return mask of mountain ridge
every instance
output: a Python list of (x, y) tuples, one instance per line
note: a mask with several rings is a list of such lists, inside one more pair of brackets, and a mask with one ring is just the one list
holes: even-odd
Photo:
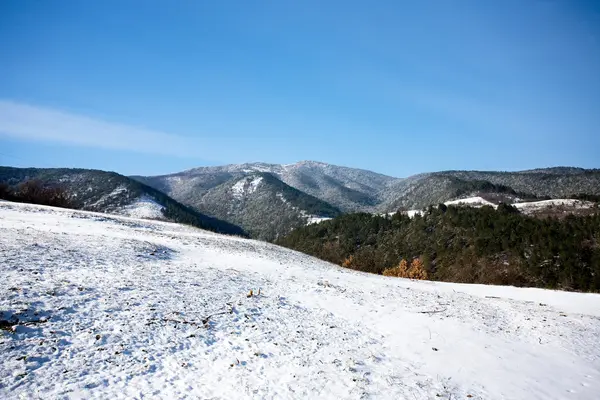
[(256, 172), (269, 172), (288, 185), (320, 199), (338, 208), (343, 212), (389, 212), (401, 208), (422, 208), (432, 204), (455, 199), (462, 195), (470, 195), (482, 193), (486, 190), (508, 192), (534, 199), (548, 197), (566, 197), (581, 193), (600, 195), (600, 169), (586, 169), (577, 167), (559, 166), (520, 171), (503, 171), (451, 170), (422, 173), (403, 178), (398, 178), (363, 169), (346, 167), (309, 160), (291, 164), (248, 163), (209, 167), (199, 167), (177, 173), (150, 177), (134, 177), (163, 190), (186, 204), (186, 199), (178, 193), (181, 186), (194, 186), (196, 191), (220, 183), (234, 175), (238, 176)]
[(313, 218), (322, 218), (335, 217), (341, 213), (339, 209), (320, 199), (288, 185), (279, 179), (265, 168), (250, 168), (248, 164), (232, 167), (212, 168), (208, 176), (198, 180), (199, 176), (197, 171), (190, 174), (183, 172), (174, 176), (167, 176), (166, 180), (157, 182), (149, 178), (133, 177), (180, 198), (182, 202), (206, 214), (235, 223), (251, 233), (253, 237), (269, 241), (288, 233), (294, 228), (305, 225)]
[(218, 232), (245, 236), (246, 234), (241, 228), (230, 223), (201, 213), (186, 206), (173, 199), (166, 194), (145, 184), (115, 172), (80, 168), (20, 168), (0, 166), (0, 182), (15, 188), (25, 182), (35, 180), (40, 181), (43, 185), (62, 188), (67, 193), (71, 208), (116, 214), (136, 216), (140, 214), (152, 219), (161, 219), (189, 224), (200, 228)]
[[(114, 193), (116, 186), (107, 187), (103, 179), (92, 180), (90, 186), (98, 191), (95, 201), (102, 203), (102, 195), (119, 199), (128, 204), (135, 199), (154, 213), (161, 212), (162, 206), (154, 204), (152, 197), (164, 196), (174, 202), (171, 208), (173, 213), (201, 214), (205, 220), (225, 221), (232, 227), (236, 225), (256, 238), (271, 241), (287, 234), (292, 230), (312, 222), (334, 217), (344, 213), (365, 212), (377, 214), (411, 210), (420, 210), (428, 206), (459, 199), (479, 196), (506, 202), (544, 200), (552, 198), (568, 198), (583, 194), (593, 197), (600, 196), (600, 170), (561, 166), (513, 172), (499, 171), (469, 171), (451, 170), (418, 174), (405, 178), (397, 178), (367, 170), (340, 166), (316, 161), (303, 161), (292, 164), (249, 163), (199, 167), (167, 175), (120, 177), (143, 186), (135, 190), (136, 196)], [(78, 206), (110, 212), (114, 198), (106, 205), (89, 202)], [(73, 175), (92, 170), (72, 169), (49, 169), (45, 171), (69, 171)], [(56, 176), (37, 176), (52, 182), (60, 182)], [(97, 171), (93, 173), (109, 177), (116, 173)], [(150, 190), (154, 191), (149, 198), (139, 198)], [(86, 191), (79, 196), (89, 197)]]

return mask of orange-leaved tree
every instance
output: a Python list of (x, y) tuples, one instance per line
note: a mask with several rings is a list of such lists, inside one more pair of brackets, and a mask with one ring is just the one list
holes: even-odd
[(418, 258), (414, 258), (409, 267), (407, 260), (402, 259), (397, 267), (388, 268), (383, 271), (383, 275), (397, 277), (415, 279), (427, 279), (428, 277), (422, 261)]

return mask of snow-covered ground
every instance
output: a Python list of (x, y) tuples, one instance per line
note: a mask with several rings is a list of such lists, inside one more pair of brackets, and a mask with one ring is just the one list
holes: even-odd
[(309, 215), (307, 218), (307, 225), (318, 223), (332, 219), (333, 218), (328, 217), (324, 217), (313, 215)]
[[(481, 207), (487, 205), (497, 209), (497, 205), (486, 200), (481, 197), (477, 196), (476, 197), (472, 197), (454, 200), (448, 201), (443, 204), (448, 205), (455, 205), (475, 207)], [(408, 210), (403, 212), (410, 218), (412, 218), (416, 215), (424, 215), (426, 210), (418, 210), (414, 209), (412, 210)], [(396, 212), (391, 212), (383, 215), (393, 216)]]
[(473, 207), (481, 207), (485, 205), (495, 207), (496, 209), (497, 205), (482, 198), (483, 197), (476, 196), (475, 197), (465, 198), (456, 200), (448, 201), (443, 204), (448, 205), (467, 205)]
[(165, 218), (162, 212), (163, 206), (155, 201), (155, 200), (148, 196), (144, 195), (132, 203), (116, 211), (116, 213), (122, 215), (136, 218), (153, 219), (165, 219)]
[(223, 236), (175, 224), (4, 202), (0, 204), (0, 375), (0, 399), (27, 398), (177, 398), (270, 399), (303, 398), (359, 399), (598, 399), (600, 391), (600, 295), (513, 288), (414, 281), (357, 273), (266, 243)]
[[(531, 214), (553, 207), (564, 207), (570, 209), (588, 209), (594, 207), (594, 202), (570, 199), (553, 199), (543, 201), (515, 203), (510, 204), (520, 210), (524, 214)], [(498, 207), (497, 205), (478, 196), (474, 197), (471, 197), (444, 202), (445, 205), (457, 205), (475, 207), (490, 206), (494, 208)], [(423, 215), (425, 210), (409, 210), (404, 212), (411, 218), (417, 214)], [(396, 213), (388, 213), (386, 214), (390, 216)]]
[(553, 200), (548, 200), (533, 202), (516, 203), (512, 204), (514, 207), (518, 208), (521, 212), (526, 213), (531, 213), (545, 209), (551, 207), (566, 207), (576, 209), (585, 209), (590, 208), (594, 206), (593, 202), (570, 199), (551, 199)]

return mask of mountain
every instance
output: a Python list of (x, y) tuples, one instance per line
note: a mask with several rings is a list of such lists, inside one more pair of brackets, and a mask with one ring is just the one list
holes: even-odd
[(411, 209), (420, 208), (458, 198), (484, 194), (501, 194), (521, 199), (562, 198), (581, 193), (600, 196), (600, 170), (588, 170), (579, 168), (559, 167), (516, 172), (470, 171), (446, 171), (420, 174), (405, 178), (396, 178), (361, 169), (350, 168), (312, 161), (304, 161), (293, 164), (281, 165), (277, 164), (255, 163), (197, 168), (175, 174), (151, 177), (133, 177), (164, 192), (185, 204), (193, 206), (211, 189), (234, 178), (239, 178), (257, 173), (269, 173), (286, 184), (301, 191), (324, 201), (344, 212), (390, 212), (400, 208)]
[(383, 211), (394, 211), (400, 208), (417, 209), (459, 198), (485, 194), (503, 194), (512, 196), (512, 200), (519, 199), (567, 198), (582, 193), (590, 195), (600, 195), (600, 169), (586, 169), (567, 167), (549, 168), (515, 172), (475, 171), (445, 171), (418, 175), (402, 180), (397, 181), (388, 188), (388, 203), (383, 205)]
[(303, 192), (318, 198), (338, 208), (343, 212), (358, 211), (368, 209), (375, 209), (382, 201), (378, 194), (386, 187), (399, 179), (365, 170), (344, 167), (313, 161), (303, 161), (293, 164), (279, 165), (281, 164), (251, 163), (211, 167), (201, 167), (173, 174), (153, 177), (144, 177), (133, 177), (160, 190), (187, 204), (193, 203), (197, 197), (202, 196), (209, 190), (235, 177), (239, 177), (257, 173), (269, 173), (286, 184)]
[(244, 236), (245, 232), (241, 228), (230, 223), (205, 215), (182, 204), (160, 191), (128, 177), (113, 172), (85, 169), (47, 168), (24, 168), (0, 167), (0, 182), (14, 187), (28, 181), (36, 180), (45, 186), (60, 187), (66, 192), (70, 206), (77, 209), (101, 212), (186, 223), (201, 228), (217, 232)]
[(173, 176), (154, 178), (134, 177), (168, 193), (191, 207), (209, 215), (229, 221), (242, 227), (255, 238), (270, 241), (287, 234), (293, 229), (305, 225), (314, 219), (331, 218), (341, 214), (340, 210), (321, 200), (288, 185), (280, 180), (267, 168), (252, 168), (239, 166), (240, 168), (219, 167), (208, 171), (201, 169)]
[(133, 178), (166, 193), (179, 201), (201, 212), (239, 225), (259, 239), (272, 240), (289, 233), (292, 229), (303, 226), (310, 222), (337, 216), (342, 212), (365, 210), (377, 211), (382, 200), (377, 194), (397, 179), (369, 171), (337, 166), (311, 161), (305, 161), (294, 164), (283, 165), (260, 163), (251, 163), (211, 167), (202, 167), (168, 175), (150, 177), (134, 176)]

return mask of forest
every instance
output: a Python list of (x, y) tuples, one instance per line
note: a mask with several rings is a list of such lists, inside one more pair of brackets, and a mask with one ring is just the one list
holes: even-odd
[(352, 269), (379, 274), (395, 275), (409, 264), (423, 269), (417, 275), (433, 280), (470, 283), (513, 285), (580, 291), (600, 292), (600, 215), (577, 216), (571, 215), (564, 218), (536, 218), (523, 215), (514, 207), (503, 203), (496, 209), (488, 206), (480, 208), (441, 205), (428, 208), (424, 215), (411, 218), (402, 213), (384, 216), (365, 213), (346, 214), (331, 220), (297, 229), (276, 243)]

